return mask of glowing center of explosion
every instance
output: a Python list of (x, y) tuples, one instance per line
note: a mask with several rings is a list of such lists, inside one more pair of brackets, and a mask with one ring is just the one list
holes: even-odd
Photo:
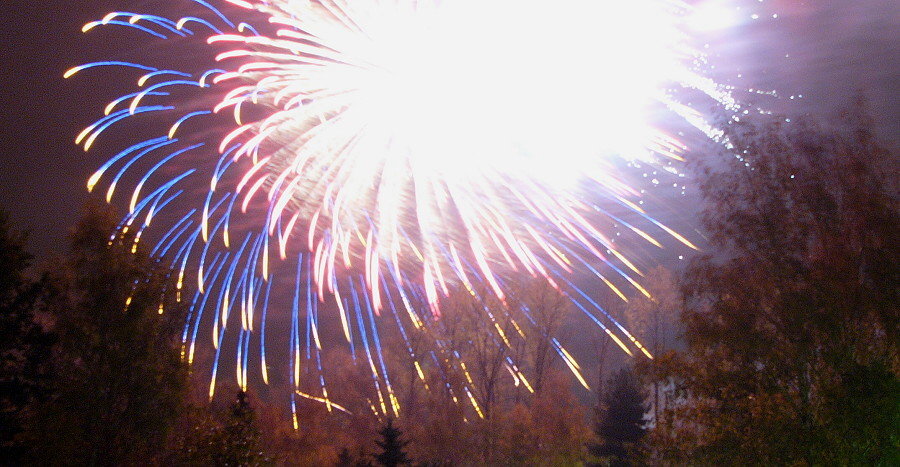
[(450, 2), (419, 2), (414, 6), (393, 4), (371, 7), (355, 15), (348, 5), (348, 14), (365, 34), (332, 25), (320, 35), (316, 27), (309, 28), (327, 46), (339, 50), (346, 65), (330, 63), (324, 82), (346, 107), (348, 117), (356, 120), (354, 128), (383, 142), (371, 155), (419, 164), (443, 178), (495, 171), (518, 178), (525, 177), (565, 189), (605, 156), (642, 157), (655, 133), (649, 122), (653, 104), (663, 98), (665, 84), (677, 81), (684, 66), (674, 49), (683, 41), (666, 4), (655, 1), (610, 2), (567, 0), (554, 2), (461, 0)]

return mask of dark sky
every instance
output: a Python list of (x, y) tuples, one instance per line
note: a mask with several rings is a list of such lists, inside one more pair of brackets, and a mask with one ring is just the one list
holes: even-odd
[[(95, 118), (101, 105), (115, 96), (115, 79), (102, 76), (71, 82), (60, 77), (67, 68), (93, 59), (110, 58), (113, 54), (140, 55), (145, 42), (123, 41), (102, 48), (79, 32), (86, 21), (100, 18), (107, 12), (118, 9), (140, 10), (145, 1), (9, 0), (3, 2), (2, 91), (2, 157), (0, 169), (0, 207), (10, 210), (15, 223), (31, 232), (31, 249), (41, 257), (61, 250), (61, 240), (86, 196), (84, 181), (104, 159), (103, 153), (83, 153), (73, 142), (74, 135)], [(803, 2), (787, 0), (721, 0), (741, 4), (761, 18), (719, 35), (713, 49), (721, 55), (715, 58), (723, 75), (732, 76), (739, 71), (744, 78), (731, 80), (740, 87), (759, 87), (779, 90), (785, 99), (775, 104), (785, 113), (830, 112), (847, 102), (860, 88), (870, 97), (881, 134), (897, 142), (900, 111), (900, 3), (890, 0), (820, 0)], [(789, 101), (787, 95), (804, 94), (803, 101)]]
[(30, 231), (31, 249), (41, 256), (61, 250), (58, 244), (86, 196), (84, 182), (99, 161), (95, 155), (85, 154), (74, 145), (74, 137), (98, 110), (81, 102), (90, 99), (90, 90), (76, 87), (62, 79), (63, 71), (91, 54), (82, 49), (80, 26), (115, 7), (115, 1), (14, 0), (3, 4), (4, 34), (2, 53), (3, 72), (1, 93), (3, 144), (0, 171), (0, 206), (11, 212), (14, 222)]

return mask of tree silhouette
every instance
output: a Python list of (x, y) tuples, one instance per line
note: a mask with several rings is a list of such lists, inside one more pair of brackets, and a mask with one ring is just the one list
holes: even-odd
[(199, 409), (197, 418), (194, 422), (191, 433), (183, 435), (181, 451), (172, 463), (195, 465), (239, 466), (251, 466), (268, 464), (270, 460), (263, 451), (261, 440), (261, 433), (256, 424), (256, 414), (245, 391), (238, 391), (236, 398), (226, 410), (209, 411), (206, 407)]
[(383, 451), (374, 457), (379, 464), (388, 467), (392, 467), (411, 463), (404, 449), (409, 442), (401, 440), (402, 432), (393, 425), (393, 419), (389, 417), (386, 423), (379, 432), (381, 440), (375, 442)]
[[(678, 319), (682, 305), (675, 274), (661, 266), (651, 270), (646, 274), (643, 285), (650, 293), (651, 297), (639, 295), (625, 304), (625, 316), (629, 329), (651, 353), (655, 357), (663, 355), (676, 347), (676, 338), (680, 333)], [(651, 378), (649, 388), (650, 393), (649, 404), (651, 417), (647, 425), (654, 425), (661, 422), (662, 409), (665, 405), (665, 400), (662, 396), (662, 382)], [(640, 376), (646, 371), (647, 361), (642, 359), (636, 365), (636, 371)]]
[(177, 419), (183, 411), (187, 385), (187, 367), (181, 358), (180, 335), (184, 320), (184, 306), (177, 301), (171, 270), (148, 258), (137, 245), (135, 234), (116, 230), (117, 216), (104, 204), (98, 202), (89, 206), (71, 235), (69, 253), (48, 273), (55, 291), (44, 305), (58, 337), (53, 354), (54, 378), (52, 382), (53, 396), (39, 408), (29, 427), (29, 437), (35, 441), (35, 461), (41, 463), (111, 465), (150, 462), (160, 454)]
[(222, 432), (222, 444), (219, 449), (219, 464), (240, 466), (253, 465), (260, 463), (264, 458), (260, 446), (260, 433), (255, 423), (255, 412), (249, 402), (247, 393), (240, 390), (230, 408), (228, 418)]
[(43, 400), (48, 394), (50, 377), (49, 358), (54, 337), (39, 323), (35, 314), (37, 303), (46, 292), (47, 284), (45, 280), (33, 282), (24, 275), (30, 265), (31, 255), (25, 251), (25, 236), (11, 231), (6, 213), (0, 211), (0, 457), (3, 463), (19, 464), (28, 446), (19, 438), (36, 402)]
[(360, 451), (358, 457), (351, 454), (349, 448), (343, 448), (338, 456), (337, 467), (371, 467), (372, 463), (366, 458), (368, 457), (364, 452)]
[(596, 431), (601, 440), (599, 444), (592, 447), (591, 452), (596, 456), (609, 459), (611, 464), (615, 466), (630, 465), (629, 458), (630, 452), (643, 437), (646, 431), (644, 427), (645, 421), (644, 416), (647, 409), (644, 402), (644, 397), (638, 386), (638, 381), (630, 369), (624, 368), (615, 374), (609, 383), (609, 389), (604, 398), (602, 407), (598, 407)]

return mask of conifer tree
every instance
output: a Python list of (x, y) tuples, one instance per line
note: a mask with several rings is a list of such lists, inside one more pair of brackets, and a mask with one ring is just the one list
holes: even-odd
[(407, 455), (404, 449), (408, 442), (401, 439), (402, 433), (398, 428), (394, 427), (392, 418), (388, 418), (386, 424), (379, 432), (382, 439), (376, 442), (383, 451), (375, 457), (376, 461), (380, 464), (387, 467), (392, 467), (400, 465), (409, 464), (410, 460)]
[(603, 406), (597, 408), (598, 416), (596, 426), (596, 431), (601, 440), (599, 444), (592, 447), (591, 451), (596, 456), (609, 459), (612, 466), (620, 466), (631, 465), (630, 458), (631, 451), (643, 437), (646, 431), (644, 415), (647, 409), (636, 378), (630, 369), (625, 368), (616, 373), (609, 383), (609, 390), (603, 399)]
[(337, 465), (339, 467), (352, 467), (354, 464), (354, 460), (352, 456), (347, 448), (343, 448), (339, 455)]
[(264, 458), (260, 448), (260, 433), (255, 423), (255, 412), (248, 399), (247, 392), (239, 391), (235, 400), (230, 407), (228, 420), (223, 428), (222, 434), (221, 459), (221, 465), (233, 465), (237, 466), (256, 465), (262, 462)]
[(177, 458), (172, 462), (178, 464), (229, 466), (248, 466), (265, 465), (271, 462), (264, 452), (261, 439), (261, 433), (256, 423), (256, 414), (246, 392), (238, 391), (236, 398), (225, 411), (201, 408), (191, 433), (186, 434), (181, 440), (182, 445)]

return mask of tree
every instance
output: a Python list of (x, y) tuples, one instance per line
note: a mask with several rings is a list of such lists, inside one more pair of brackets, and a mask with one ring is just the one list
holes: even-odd
[(390, 467), (407, 464), (411, 463), (404, 449), (409, 442), (401, 440), (402, 432), (393, 425), (393, 419), (389, 417), (386, 423), (379, 432), (381, 440), (375, 442), (383, 451), (375, 456), (376, 461), (383, 466)]
[(338, 456), (337, 467), (372, 467), (372, 463), (368, 460), (369, 456), (365, 454), (365, 452), (361, 450), (357, 456), (352, 455), (349, 449), (343, 448)]
[[(428, 465), (453, 465), (473, 463), (492, 465), (540, 462), (577, 463), (587, 457), (586, 444), (592, 436), (584, 407), (573, 392), (574, 378), (567, 372), (563, 374), (557, 367), (563, 366), (556, 355), (553, 339), (560, 337), (567, 323), (568, 302), (561, 293), (542, 280), (524, 274), (508, 277), (508, 292), (504, 301), (497, 299), (486, 285), (469, 290), (460, 285), (450, 288), (448, 296), (441, 298), (441, 315), (435, 319), (427, 315), (420, 326), (411, 323), (404, 339), (397, 335), (395, 340), (403, 344), (389, 349), (407, 372), (405, 378), (392, 379), (396, 393), (403, 393), (403, 382), (422, 385), (414, 407), (404, 406), (400, 413), (416, 443), (409, 448), (411, 457)], [(423, 370), (418, 377), (417, 366)]]
[(646, 412), (645, 399), (639, 388), (639, 383), (633, 372), (627, 368), (623, 368), (612, 377), (609, 383), (609, 390), (605, 396), (603, 406), (597, 408), (596, 433), (600, 439), (600, 443), (592, 447), (591, 452), (596, 456), (609, 459), (611, 464), (615, 466), (622, 466), (631, 465), (630, 458), (632, 452), (644, 435), (646, 431), (644, 427), (645, 421), (644, 416)]
[(897, 377), (898, 333), (897, 293), (900, 282), (896, 177), (897, 157), (877, 144), (863, 111), (850, 111), (836, 130), (811, 121), (787, 122), (782, 118), (761, 122), (745, 120), (724, 126), (728, 145), (723, 157), (701, 164), (697, 173), (705, 205), (701, 220), (717, 253), (700, 256), (691, 263), (682, 286), (686, 308), (683, 317), (687, 350), (659, 360), (660, 375), (680, 400), (671, 411), (672, 423), (653, 436), (661, 457), (673, 462), (732, 463), (753, 459), (759, 463), (854, 464), (894, 463), (900, 456), (900, 384)]
[[(640, 295), (631, 299), (625, 306), (625, 317), (628, 324), (628, 328), (651, 353), (655, 358), (675, 348), (675, 342), (679, 333), (678, 318), (682, 305), (675, 275), (670, 271), (660, 266), (649, 271), (645, 278), (644, 287), (651, 293), (650, 298)], [(660, 419), (661, 409), (665, 403), (662, 393), (661, 381), (655, 378), (650, 378), (650, 385), (652, 386), (650, 403), (652, 419), (648, 422), (655, 425)], [(643, 373), (646, 361), (637, 366), (638, 375)]]
[(190, 425), (179, 441), (180, 445), (174, 455), (163, 463), (172, 464), (231, 466), (248, 466), (263, 465), (272, 461), (264, 454), (261, 430), (257, 426), (255, 410), (250, 403), (248, 393), (239, 390), (236, 397), (227, 408), (221, 407), (204, 407), (196, 406), (191, 408)]
[(53, 356), (55, 376), (52, 385), (53, 397), (41, 406), (30, 430), (30, 437), (36, 444), (35, 460), (44, 463), (109, 465), (147, 462), (161, 454), (168, 442), (170, 431), (184, 406), (187, 371), (180, 352), (180, 332), (184, 321), (183, 306), (177, 300), (170, 269), (147, 257), (137, 248), (134, 233), (116, 229), (115, 217), (110, 208), (96, 202), (89, 207), (72, 234), (69, 253), (49, 274), (55, 291), (46, 306), (53, 330), (59, 337)]
[(515, 316), (526, 329), (527, 355), (521, 356), (518, 360), (526, 360), (532, 368), (533, 390), (539, 394), (543, 390), (545, 376), (553, 367), (552, 339), (557, 337), (570, 309), (570, 301), (559, 291), (542, 278), (525, 278), (519, 280), (518, 284), (511, 292), (512, 298), (517, 302), (513, 304), (522, 310), (522, 317)]
[(229, 410), (228, 416), (224, 425), (220, 430), (214, 442), (212, 460), (215, 465), (238, 466), (260, 465), (265, 459), (261, 449), (260, 432), (255, 423), (255, 413), (249, 402), (247, 392), (239, 391)]
[[(431, 401), (446, 407), (435, 407), (434, 414), (462, 419), (472, 426), (464, 432), (471, 435), (467, 442), (482, 463), (496, 463), (498, 435), (495, 418), (502, 408), (507, 390), (513, 385), (507, 383), (507, 359), (511, 353), (502, 335), (512, 336), (514, 331), (510, 309), (506, 307), (484, 286), (473, 294), (461, 287), (451, 290), (451, 294), (442, 301), (440, 318), (429, 321), (434, 347), (436, 373), (444, 382), (435, 381), (432, 385), (442, 396)], [(459, 420), (447, 421), (436, 419), (431, 421), (448, 426), (458, 425)], [(452, 436), (458, 437), (459, 431)]]
[(45, 330), (36, 314), (37, 304), (47, 285), (45, 280), (31, 281), (26, 276), (32, 257), (25, 249), (25, 235), (11, 231), (7, 215), (0, 211), (0, 456), (4, 463), (21, 463), (27, 447), (20, 438), (29, 415), (36, 404), (47, 397), (50, 374), (49, 357), (54, 335)]
[(544, 376), (544, 385), (543, 390), (535, 392), (521, 402), (516, 403), (498, 415), (498, 420), (495, 426), (498, 431), (499, 447), (494, 463), (505, 465), (581, 465), (588, 457), (588, 445), (595, 438), (585, 416), (587, 410), (580, 402), (572, 389), (574, 382), (571, 374), (566, 371), (557, 369), (549, 369)]

